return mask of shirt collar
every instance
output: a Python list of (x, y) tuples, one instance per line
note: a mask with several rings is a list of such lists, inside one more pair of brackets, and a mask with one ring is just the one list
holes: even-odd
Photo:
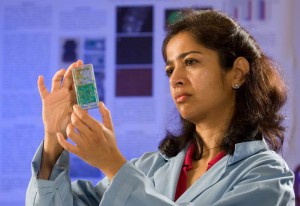
[(213, 158), (209, 163), (208, 161), (208, 165), (207, 170), (208, 170), (215, 164), (225, 156), (226, 156), (226, 153), (223, 151), (221, 151), (221, 152), (217, 154), (217, 156)]
[(195, 149), (195, 144), (193, 143), (191, 143), (188, 149), (183, 163), (183, 167), (187, 167), (187, 171), (188, 170), (192, 169), (193, 165), (192, 166), (193, 157)]
[[(191, 143), (189, 147), (188, 148), (183, 164), (183, 167), (188, 167), (185, 169), (189, 170), (193, 168), (193, 158), (196, 146), (194, 143)], [(216, 155), (213, 159), (208, 162), (207, 169), (208, 170), (216, 163), (226, 155), (224, 151), (222, 151)]]

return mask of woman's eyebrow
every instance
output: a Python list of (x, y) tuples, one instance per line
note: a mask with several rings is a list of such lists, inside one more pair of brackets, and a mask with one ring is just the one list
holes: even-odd
[[(180, 54), (176, 57), (177, 61), (179, 59), (183, 59), (184, 58), (188, 55), (192, 53), (203, 54), (202, 52), (194, 50), (186, 52)], [(169, 65), (172, 61), (167, 60), (166, 62), (166, 66)]]
[(180, 59), (184, 58), (188, 55), (192, 53), (203, 54), (202, 52), (193, 50), (192, 51), (186, 52), (179, 55), (178, 55), (176, 59)]

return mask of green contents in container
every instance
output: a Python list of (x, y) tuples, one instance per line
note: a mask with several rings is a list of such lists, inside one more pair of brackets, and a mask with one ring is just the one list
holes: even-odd
[(96, 102), (96, 91), (93, 83), (89, 83), (91, 84), (79, 85), (77, 86), (78, 100), (78, 104), (81, 105), (87, 104), (89, 103)]

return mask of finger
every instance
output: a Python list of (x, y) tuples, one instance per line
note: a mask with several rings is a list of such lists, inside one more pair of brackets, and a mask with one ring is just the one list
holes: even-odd
[(75, 112), (74, 111), (71, 115), (71, 122), (73, 125), (77, 130), (81, 136), (90, 136), (92, 132), (92, 130), (77, 116)]
[(73, 68), (77, 67), (77, 63), (75, 62), (76, 63), (72, 63), (68, 68), (65, 74), (64, 75), (63, 85), (62, 86), (66, 88), (70, 88), (73, 82), (72, 77), (72, 72), (71, 72)]
[(75, 128), (72, 124), (68, 124), (67, 128), (66, 129), (67, 136), (77, 145), (81, 145), (82, 141), (82, 136), (81, 138), (80, 134), (77, 133)]
[(60, 69), (62, 70), (57, 71), (53, 77), (52, 81), (52, 85), (51, 92), (60, 88), (61, 86), (62, 80), (64, 75), (66, 71), (65, 69)]
[(45, 85), (44, 80), (44, 78), (41, 74), (38, 78), (38, 83), (37, 81), (39, 93), (42, 99), (45, 99), (46, 97), (49, 93)]
[(102, 127), (100, 123), (99, 125), (99, 122), (89, 115), (87, 111), (82, 109), (77, 105), (74, 105), (73, 108), (74, 112), (79, 119), (92, 131), (97, 132), (99, 132), (99, 127), (102, 131)]
[(78, 152), (78, 147), (75, 146), (66, 141), (66, 140), (61, 133), (57, 133), (57, 136), (59, 144), (66, 150), (69, 152), (74, 153), (72, 154), (77, 154)]
[(63, 87), (68, 88), (70, 88), (71, 87), (73, 83), (72, 72), (73, 69), (82, 65), (83, 65), (83, 62), (81, 60), (77, 60), (79, 61), (72, 63), (74, 64), (71, 64), (67, 70), (67, 71), (64, 76), (64, 80)]
[(83, 61), (82, 60), (78, 60), (77, 63), (78, 67), (79, 66), (83, 65)]
[(103, 125), (112, 132), (114, 132), (113, 125), (113, 124), (110, 111), (107, 109), (103, 102), (100, 102), (99, 105), (99, 110), (101, 114), (103, 122)]

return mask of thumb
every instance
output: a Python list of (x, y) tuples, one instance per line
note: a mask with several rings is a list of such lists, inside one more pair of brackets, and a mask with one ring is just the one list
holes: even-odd
[(44, 78), (41, 74), (38, 78), (38, 81), (37, 81), (39, 93), (41, 97), (42, 100), (46, 98), (46, 97), (49, 93), (45, 85), (44, 80)]

